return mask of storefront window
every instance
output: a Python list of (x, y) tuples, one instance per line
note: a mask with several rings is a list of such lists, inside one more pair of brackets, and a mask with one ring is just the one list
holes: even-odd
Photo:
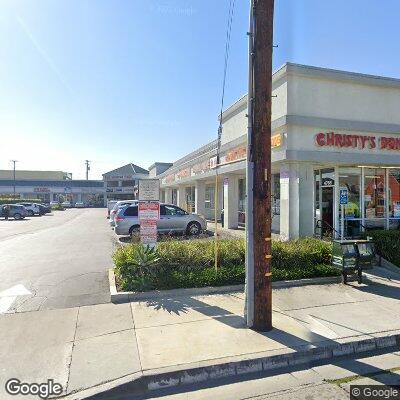
[(214, 209), (215, 205), (215, 189), (214, 185), (206, 185), (205, 190), (205, 208), (208, 209)]
[(365, 228), (385, 228), (386, 224), (386, 216), (385, 181), (385, 177), (386, 169), (381, 169), (365, 168), (364, 195)]
[[(339, 173), (339, 185), (340, 189), (347, 189), (348, 193), (348, 204), (343, 207), (344, 211), (344, 237), (354, 237), (359, 235), (361, 226), (360, 221), (362, 217), (361, 212), (361, 168), (340, 168)], [(342, 218), (342, 210), (340, 206), (339, 211), (339, 227), (341, 230)]]
[(177, 189), (172, 189), (172, 204), (177, 205)]
[(389, 229), (399, 229), (400, 223), (400, 169), (389, 169), (389, 197), (388, 201), (389, 209)]
[(239, 194), (238, 205), (238, 221), (239, 225), (244, 225), (245, 223), (245, 219), (246, 199), (246, 180), (244, 179), (239, 179), (239, 186), (238, 190)]
[(246, 207), (246, 183), (245, 179), (239, 179), (239, 191), (238, 208), (240, 212), (244, 212)]
[(186, 200), (186, 211), (190, 212), (194, 212), (195, 210), (195, 187), (193, 186), (189, 187), (187, 187), (185, 188)]

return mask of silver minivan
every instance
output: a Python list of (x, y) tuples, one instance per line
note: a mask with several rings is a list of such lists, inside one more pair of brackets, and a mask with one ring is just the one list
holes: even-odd
[[(197, 235), (206, 230), (207, 226), (206, 220), (202, 216), (195, 214), (189, 214), (184, 210), (172, 204), (160, 203), (160, 218), (157, 223), (157, 228), (158, 232), (163, 233), (176, 232), (185, 233), (189, 235)], [(115, 217), (115, 234), (124, 236), (128, 235), (132, 236), (135, 232), (139, 232), (140, 227), (138, 215), (138, 205), (129, 205), (119, 209)]]

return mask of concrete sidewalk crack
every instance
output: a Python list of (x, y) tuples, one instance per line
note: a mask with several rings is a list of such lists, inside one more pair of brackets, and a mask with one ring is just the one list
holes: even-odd
[(75, 345), (76, 336), (78, 324), (80, 310), (80, 306), (77, 311), (77, 315), (76, 319), (74, 335), (72, 343), (71, 355), (69, 361), (68, 365), (67, 363), (68, 373), (67, 382), (66, 384), (65, 393), (67, 396), (68, 392), (68, 388), (70, 379), (70, 374), (72, 362), (73, 353)]
[(136, 333), (136, 329), (134, 317), (133, 312), (132, 304), (130, 302), (129, 305), (131, 313), (132, 320), (133, 326), (133, 331), (135, 336), (136, 350), (138, 355), (140, 370), (141, 371), (143, 372), (143, 369), (140, 354), (139, 348), (138, 341)]

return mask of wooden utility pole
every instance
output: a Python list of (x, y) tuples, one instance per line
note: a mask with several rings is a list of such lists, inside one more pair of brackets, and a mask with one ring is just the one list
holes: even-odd
[(246, 303), (248, 316), (247, 323), (254, 329), (260, 331), (267, 331), (272, 329), (272, 317), (271, 230), (271, 113), (272, 79), (273, 29), (274, 0), (252, 0), (252, 16), (250, 22), (250, 41), (252, 50), (250, 50), (249, 121), (248, 180), (247, 194), (248, 204), (248, 218), (250, 227), (247, 236), (247, 248), (249, 255), (247, 269), (246, 291), (250, 296)]

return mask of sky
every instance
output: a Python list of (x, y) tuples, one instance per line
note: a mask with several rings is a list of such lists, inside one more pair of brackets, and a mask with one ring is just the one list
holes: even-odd
[[(72, 173), (74, 179), (85, 178), (85, 159), (91, 160), (90, 179), (101, 179), (101, 174), (130, 162), (146, 168), (156, 161), (172, 162), (216, 138), (221, 99), (225, 42), (229, 0), (0, 0), (0, 169), (11, 169), (11, 159), (18, 160), (17, 169), (61, 170)], [(275, 0), (274, 42), (278, 45), (274, 52), (274, 69), (288, 61), (304, 64), (400, 78), (400, 43), (397, 30), (400, 5), (399, 0), (338, 0), (332, 1), (310, 0)], [(247, 41), (249, 0), (236, 0), (232, 32), (225, 101), (226, 107), (247, 92)]]

